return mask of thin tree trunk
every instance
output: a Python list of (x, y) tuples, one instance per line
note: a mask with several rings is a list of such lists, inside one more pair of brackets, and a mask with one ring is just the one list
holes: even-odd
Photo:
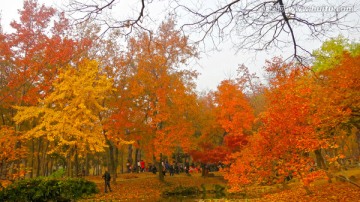
[(100, 155), (98, 153), (97, 158), (97, 164), (98, 170), (97, 171), (97, 175), (100, 175), (102, 172), (101, 164), (102, 164), (100, 159)]
[(201, 163), (202, 173), (202, 177), (205, 177), (206, 175), (205, 164), (203, 163)]
[(86, 154), (85, 165), (85, 176), (88, 176), (89, 174), (89, 154)]
[(356, 138), (358, 146), (358, 152), (357, 155), (358, 153), (358, 158), (356, 159), (360, 159), (360, 128), (356, 128), (358, 129), (356, 133)]
[(116, 179), (117, 177), (117, 170), (119, 162), (119, 150), (116, 146), (115, 148), (115, 159), (114, 166), (115, 164), (114, 169), (114, 175)]
[(140, 149), (136, 148), (135, 153), (135, 159), (133, 165), (134, 167), (132, 168), (136, 168), (136, 172), (137, 172), (139, 168), (138, 167), (137, 161), (138, 162), (139, 161), (138, 156), (139, 150)]
[(75, 177), (78, 177), (79, 171), (79, 166), (78, 151), (76, 143), (75, 145), (75, 160), (74, 158), (75, 164)]
[(30, 160), (31, 158), (31, 163), (30, 168), (31, 166), (30, 178), (33, 178), (34, 168), (35, 170), (34, 165), (35, 156), (34, 158), (35, 148), (35, 144), (34, 139), (31, 139), (31, 156)]
[[(23, 158), (24, 169), (25, 169), (29, 166), (27, 165), (28, 163), (28, 159), (26, 158), (24, 160)], [(28, 178), (28, 174), (26, 173), (25, 172), (24, 179)], [(0, 171), (0, 175), (1, 177), (1, 173)]]
[(3, 179), (3, 174), (4, 176), (3, 171), (5, 169), (3, 169), (5, 165), (5, 161), (1, 161), (0, 164), (0, 179)]
[(48, 173), (50, 176), (53, 172), (53, 170), (54, 158), (50, 158), (50, 165), (48, 169), (49, 169), (48, 172)]
[(116, 182), (116, 169), (114, 153), (115, 153), (114, 151), (114, 147), (110, 140), (107, 140), (107, 143), (109, 147), (109, 152), (110, 162), (110, 166), (107, 166), (110, 168), (108, 168), (110, 173), (112, 177), (112, 181), (115, 182)]
[(42, 154), (42, 160), (41, 160), (43, 164), (41, 168), (42, 168), (42, 175), (45, 176), (46, 176), (47, 169), (48, 163), (47, 152), (49, 145), (49, 141), (46, 140), (46, 145)]
[[(133, 165), (133, 161), (132, 154), (133, 151), (131, 143), (129, 146), (128, 144), (128, 153), (127, 162), (129, 162), (129, 165)], [(130, 172), (132, 172), (131, 169)]]
[(38, 142), (37, 155), (37, 164), (36, 177), (39, 177), (40, 176), (41, 164), (40, 154), (41, 150), (42, 142), (42, 138), (40, 137)]
[(74, 166), (72, 161), (73, 155), (73, 151), (70, 151), (70, 154), (67, 156), (69, 156), (67, 164), (68, 176), (69, 177), (73, 177), (74, 172), (73, 171), (73, 166)]
[(313, 152), (315, 152), (316, 160), (318, 168), (327, 170), (327, 167), (324, 159), (321, 153), (321, 149), (316, 150)]
[(121, 172), (123, 175), (124, 171), (124, 152), (123, 147), (121, 147), (120, 154), (120, 158)]

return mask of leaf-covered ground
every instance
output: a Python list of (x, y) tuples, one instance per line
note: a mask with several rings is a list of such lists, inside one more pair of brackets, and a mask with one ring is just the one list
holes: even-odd
[(100, 177), (90, 177), (89, 179), (94, 181), (98, 184), (100, 191), (101, 192), (91, 199), (102, 200), (126, 200), (131, 201), (138, 200), (153, 201), (157, 201), (162, 199), (161, 194), (163, 191), (180, 186), (197, 186), (200, 188), (203, 183), (207, 189), (213, 189), (215, 184), (221, 185), (225, 185), (225, 182), (221, 176), (209, 177), (205, 178), (200, 176), (200, 174), (193, 174), (192, 176), (188, 176), (182, 173), (178, 175), (172, 176), (165, 176), (165, 182), (163, 183), (158, 180), (158, 176), (151, 173), (137, 173), (133, 174), (127, 174), (119, 175), (116, 184), (111, 183), (112, 192), (104, 193), (104, 183)]
[[(190, 177), (183, 174), (172, 176), (165, 176), (165, 182), (161, 183), (156, 176), (151, 173), (141, 173), (139, 174), (125, 174), (119, 175), (116, 184), (112, 183), (112, 192), (104, 193), (104, 183), (100, 177), (89, 177), (89, 179), (96, 182), (100, 190), (100, 193), (83, 201), (202, 201), (200, 200), (210, 201), (212, 196), (207, 195), (203, 200), (201, 195), (197, 197), (177, 198), (162, 198), (161, 193), (166, 190), (172, 189), (178, 186), (198, 186), (200, 190), (203, 183), (207, 190), (214, 190), (214, 185), (219, 185), (226, 186), (226, 183), (220, 175), (220, 173), (215, 173), (215, 177), (201, 177), (200, 174), (194, 174)], [(325, 202), (332, 201), (351, 202), (360, 201), (360, 188), (346, 182), (335, 181), (332, 183), (328, 183), (323, 180), (316, 183), (310, 189), (314, 193), (308, 196), (299, 182), (290, 183), (288, 189), (284, 189), (279, 186), (253, 187), (248, 190), (246, 197), (252, 201), (316, 201)], [(217, 200), (222, 201), (239, 201), (244, 200), (244, 194), (230, 195)], [(356, 170), (357, 181), (359, 184), (360, 170)]]
[(307, 202), (311, 201), (318, 202), (355, 202), (360, 201), (360, 189), (355, 186), (348, 183), (340, 182), (335, 182), (335, 183), (319, 185), (312, 187), (313, 194), (309, 195), (306, 194), (305, 190), (301, 188), (301, 186), (294, 187), (290, 190), (286, 190), (273, 194), (268, 194), (261, 198), (261, 201), (280, 201), (278, 202), (284, 201), (288, 202), (292, 201), (301, 202)]
[[(179, 198), (163, 198), (161, 195), (163, 191), (172, 189), (180, 185), (188, 187), (193, 186), (197, 186), (201, 191), (201, 185), (205, 185), (206, 190), (214, 190), (216, 185), (226, 186), (226, 183), (223, 179), (220, 173), (214, 173), (216, 177), (202, 177), (197, 173), (190, 176), (183, 174), (172, 176), (165, 176), (165, 182), (161, 183), (156, 176), (151, 173), (135, 173), (131, 174), (119, 174), (116, 184), (111, 182), (112, 192), (104, 193), (104, 183), (100, 176), (93, 176), (86, 178), (95, 182), (101, 191), (97, 195), (91, 196), (86, 199), (80, 200), (89, 202), (94, 201), (172, 201), (215, 201), (211, 199), (217, 197), (208, 193), (204, 198), (203, 194), (195, 197)], [(360, 202), (360, 188), (357, 187), (347, 182), (342, 182), (333, 180), (333, 183), (329, 183), (325, 180), (319, 180), (309, 189), (314, 193), (308, 196), (299, 181), (290, 183), (288, 189), (284, 189), (280, 186), (258, 186), (249, 188), (245, 197), (244, 193), (235, 195), (231, 194), (227, 194), (227, 196), (219, 198), (216, 201), (245, 201), (244, 197), (249, 201), (258, 201), (262, 202), (275, 201), (284, 201), (289, 202), (294, 201), (299, 202), (304, 201), (329, 202)], [(350, 171), (339, 173), (345, 176), (355, 176), (355, 182), (360, 185), (360, 169), (355, 169)], [(12, 182), (0, 179), (2, 186), (6, 186)]]

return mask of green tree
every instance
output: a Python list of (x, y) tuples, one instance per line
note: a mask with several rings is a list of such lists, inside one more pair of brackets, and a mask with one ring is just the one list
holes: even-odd
[(343, 58), (344, 53), (348, 53), (352, 56), (356, 56), (360, 54), (360, 45), (359, 43), (351, 42), (346, 38), (340, 35), (341, 36), (335, 37), (337, 38), (332, 38), (324, 42), (320, 48), (312, 52), (315, 59), (313, 66), (313, 70), (316, 72), (320, 72), (334, 67), (340, 64)]

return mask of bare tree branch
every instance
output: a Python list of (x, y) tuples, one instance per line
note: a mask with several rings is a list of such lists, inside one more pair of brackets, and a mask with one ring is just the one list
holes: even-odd
[[(222, 39), (237, 37), (234, 43), (237, 50), (267, 50), (274, 47), (280, 49), (291, 44), (293, 48), (293, 53), (291, 57), (302, 63), (306, 56), (311, 56), (310, 50), (299, 43), (308, 37), (312, 39), (320, 39), (330, 33), (333, 33), (333, 29), (340, 30), (359, 30), (359, 23), (355, 21), (352, 25), (344, 21), (352, 12), (359, 12), (354, 8), (358, 5), (354, 2), (345, 4), (338, 1), (335, 6), (326, 1), (325, 4), (302, 0), (289, 0), (291, 1), (275, 0), (269, 1), (253, 0), (243, 1), (235, 0), (233, 1), (223, 1), (212, 9), (208, 8), (204, 9), (200, 7), (191, 7), (180, 3), (183, 2), (178, 0), (174, 10), (191, 14), (196, 20), (183, 24), (182, 28), (187, 31), (202, 32), (202, 36), (197, 41), (201, 41), (208, 37), (218, 37)], [(301, 34), (296, 31), (301, 30)]]
[[(304, 46), (303, 41), (307, 39), (321, 39), (333, 33), (335, 28), (337, 31), (348, 30), (352, 30), (359, 31), (359, 22), (347, 22), (349, 15), (354, 13), (359, 15), (358, 4), (356, 1), (337, 1), (331, 4), (330, 0), (320, 2), (307, 0), (223, 0), (217, 3), (202, 0), (198, 0), (194, 3), (201, 6), (194, 6), (192, 2), (181, 0), (172, 0), (171, 8), (168, 11), (187, 17), (181, 25), (183, 31), (191, 36), (200, 36), (193, 40), (197, 43), (202, 42), (204, 45), (209, 38), (215, 48), (225, 40), (231, 39), (237, 50), (253, 50), (257, 51), (264, 50), (268, 50), (274, 48), (279, 49), (292, 47), (292, 58), (302, 62), (305, 57), (311, 56), (311, 52), (308, 48)], [(96, 20), (106, 27), (105, 32), (111, 29), (119, 28), (123, 30), (125, 35), (131, 34), (133, 31), (138, 29), (150, 31), (149, 27), (143, 23), (144, 19), (150, 16), (152, 11), (146, 10), (152, 1), (148, 0), (141, 0), (137, 2), (141, 4), (135, 14), (127, 19), (105, 19), (104, 16), (105, 11), (115, 6), (120, 0), (92, 0), (85, 3), (85, 0), (70, 0), (70, 12), (81, 16), (76, 18), (77, 22), (82, 22), (90, 20)]]
[(140, 0), (141, 6), (139, 9), (138, 14), (132, 17), (120, 20), (114, 19), (109, 18), (104, 20), (104, 11), (107, 9), (112, 9), (117, 4), (119, 0), (113, 0), (99, 1), (93, 0), (91, 4), (87, 2), (85, 3), (79, 0), (70, 0), (68, 5), (69, 9), (68, 11), (75, 20), (76, 24), (89, 22), (94, 21), (98, 22), (101, 25), (105, 27), (102, 35), (105, 35), (109, 30), (114, 29), (120, 29), (124, 30), (124, 35), (128, 35), (132, 33), (134, 29), (138, 29), (145, 30), (151, 32), (147, 28), (141, 25), (141, 21), (145, 16), (145, 12), (146, 4), (145, 0)]

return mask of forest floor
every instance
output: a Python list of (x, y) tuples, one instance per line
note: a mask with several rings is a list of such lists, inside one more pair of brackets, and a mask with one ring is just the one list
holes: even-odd
[[(165, 182), (160, 182), (157, 174), (147, 173), (140, 173), (120, 174), (115, 182), (111, 183), (112, 192), (104, 193), (104, 183), (101, 177), (92, 176), (87, 178), (97, 184), (101, 192), (97, 194), (81, 201), (99, 201), (188, 201), (284, 201), (288, 202), (295, 201), (307, 201), (326, 202), (330, 201), (353, 202), (360, 201), (360, 188), (347, 182), (343, 182), (333, 179), (333, 183), (329, 183), (325, 180), (318, 180), (309, 188), (314, 194), (307, 195), (300, 182), (294, 180), (288, 184), (288, 188), (284, 189), (283, 187), (278, 185), (270, 186), (262, 186), (250, 187), (246, 193), (238, 194), (232, 194), (218, 195), (212, 194), (183, 197), (173, 197), (169, 198), (161, 196), (165, 190), (172, 190), (176, 187), (181, 186), (187, 187), (196, 186), (201, 190), (202, 184), (209, 191), (215, 190), (215, 185), (226, 187), (226, 182), (219, 172), (214, 172), (214, 177), (201, 177), (201, 173), (196, 173), (189, 176), (183, 173), (173, 176), (165, 176)], [(360, 184), (360, 168), (356, 168), (338, 173), (347, 177), (354, 176), (356, 184)]]
[[(225, 188), (225, 193), (219, 195), (214, 193), (217, 186), (227, 187), (227, 185), (220, 172), (213, 172), (214, 177), (202, 177), (200, 173), (194, 173), (188, 176), (184, 173), (173, 176), (165, 175), (165, 182), (160, 182), (157, 175), (147, 172), (143, 173), (138, 173), (120, 174), (115, 182), (111, 182), (112, 192), (104, 193), (104, 182), (101, 176), (90, 176), (85, 178), (96, 183), (100, 191), (98, 194), (89, 197), (79, 201), (86, 202), (93, 202), (138, 201), (144, 201), (148, 202), (157, 201), (163, 202), (170, 201), (180, 201), (184, 202), (197, 201), (235, 201), (274, 202), (293, 202), (311, 201), (318, 202), (360, 202), (360, 188), (348, 182), (342, 182), (333, 178), (333, 183), (329, 183), (324, 179), (315, 181), (310, 188), (313, 193), (308, 195), (299, 181), (293, 179), (288, 184), (287, 189), (280, 185), (266, 186), (259, 186), (249, 187), (246, 193), (234, 194), (227, 193)], [(184, 197), (165, 197), (161, 194), (165, 191), (170, 190), (180, 186), (187, 187), (192, 187), (196, 186), (200, 190), (206, 189), (207, 195), (202, 194)], [(360, 183), (360, 167), (337, 173), (337, 175), (342, 175), (348, 178), (352, 176), (354, 182), (359, 185)], [(12, 182), (2, 180), (1, 184), (5, 187)]]

